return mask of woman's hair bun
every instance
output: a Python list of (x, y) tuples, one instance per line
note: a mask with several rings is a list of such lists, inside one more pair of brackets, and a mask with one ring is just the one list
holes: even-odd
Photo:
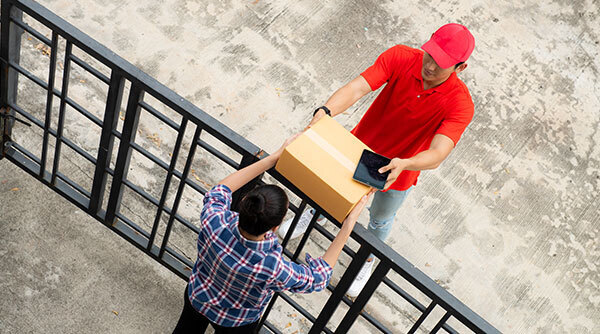
[(266, 200), (262, 194), (253, 194), (249, 196), (248, 196), (246, 205), (247, 203), (246, 212), (249, 214), (259, 215), (263, 213), (264, 212)]
[(250, 191), (246, 195), (240, 202), (238, 206), (239, 210), (239, 226), (245, 231), (256, 236), (260, 235), (273, 228), (281, 223), (288, 209), (288, 199), (284, 190), (275, 185), (262, 185)]

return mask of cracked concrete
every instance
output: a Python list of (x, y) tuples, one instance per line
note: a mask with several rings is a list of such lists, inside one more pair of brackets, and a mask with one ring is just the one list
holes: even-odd
[[(506, 333), (600, 333), (600, 205), (600, 112), (600, 3), (596, 0), (538, 2), (532, 1), (298, 1), (153, 1), (43, 0), (39, 2), (265, 150), (273, 151), (287, 136), (304, 128), (312, 111), (336, 89), (368, 67), (384, 49), (398, 43), (419, 47), (443, 22), (458, 21), (471, 28), (477, 45), (466, 71), (461, 74), (475, 101), (475, 117), (456, 149), (437, 171), (424, 172), (397, 219), (389, 245), (496, 327)], [(77, 332), (83, 323), (86, 332), (131, 333), (168, 332), (179, 315), (185, 283), (3, 159), (0, 163), (0, 333)], [(70, 96), (100, 119), (107, 86), (75, 66)], [(167, 162), (175, 140), (175, 132), (152, 117), (142, 117), (137, 143)], [(401, 302), (385, 300), (386, 290), (381, 287), (367, 309), (390, 319), (389, 324), (396, 332), (404, 332), (416, 313)], [(66, 136), (95, 157), (100, 129), (73, 111), (67, 113)], [(156, 197), (161, 192), (164, 174), (141, 156), (134, 156), (129, 179)], [(36, 40), (23, 38), (22, 63), (42, 78), (47, 78), (47, 62)], [(76, 181), (90, 188), (93, 171), (88, 161), (68, 151), (60, 166)], [(212, 185), (229, 171), (199, 154), (194, 166), (198, 182)], [(35, 115), (42, 115), (44, 92), (35, 85), (21, 80), (20, 98)], [(335, 119), (348, 128), (353, 127), (376, 95), (372, 93)], [(122, 210), (147, 228), (153, 215), (136, 198), (128, 198)], [(14, 140), (35, 152), (39, 152), (41, 133), (17, 125)], [(194, 224), (201, 197), (186, 192), (180, 213)], [(275, 315), (292, 325), (283, 332), (304, 331), (306, 325), (283, 307)], [(181, 228), (176, 246), (193, 258), (194, 246)], [(317, 254), (327, 244), (315, 236), (308, 249)], [(317, 310), (323, 298), (301, 296), (301, 300)], [(165, 107), (151, 100), (149, 104), (178, 121)], [(363, 323), (353, 326), (353, 332), (366, 331)]]

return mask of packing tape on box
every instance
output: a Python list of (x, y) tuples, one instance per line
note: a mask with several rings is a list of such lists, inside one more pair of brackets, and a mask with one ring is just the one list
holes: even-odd
[(356, 165), (332, 145), (329, 143), (315, 131), (312, 129), (308, 129), (304, 134), (316, 144), (329, 154), (343, 166), (351, 172), (354, 172)]

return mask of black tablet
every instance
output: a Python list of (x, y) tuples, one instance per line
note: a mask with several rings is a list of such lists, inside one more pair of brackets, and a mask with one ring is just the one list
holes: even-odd
[(352, 178), (359, 182), (377, 189), (382, 190), (384, 187), (390, 171), (382, 173), (377, 172), (380, 168), (389, 164), (391, 159), (373, 152), (365, 149), (362, 154), (357, 167)]

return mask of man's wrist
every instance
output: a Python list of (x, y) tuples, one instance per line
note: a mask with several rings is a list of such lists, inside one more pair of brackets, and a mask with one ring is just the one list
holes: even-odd
[(313, 113), (313, 118), (318, 112), (322, 111), (326, 114), (332, 117), (331, 112), (326, 106), (319, 106)]

